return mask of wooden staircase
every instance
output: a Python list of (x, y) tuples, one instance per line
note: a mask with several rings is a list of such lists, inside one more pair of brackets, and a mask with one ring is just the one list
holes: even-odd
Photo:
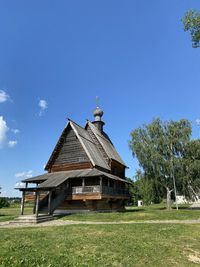
[[(68, 192), (67, 188), (62, 188), (62, 189), (58, 191), (54, 197), (52, 197), (51, 203), (50, 214), (53, 214), (54, 210), (56, 210), (65, 200), (67, 196), (67, 192)], [(39, 205), (39, 213), (46, 214), (48, 213), (48, 200), (49, 194), (47, 194), (42, 200)]]

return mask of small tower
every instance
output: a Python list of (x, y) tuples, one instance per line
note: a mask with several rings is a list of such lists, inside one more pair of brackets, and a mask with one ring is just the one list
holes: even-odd
[(100, 107), (99, 109), (98, 101), (98, 97), (96, 98), (97, 102), (97, 106), (93, 113), (95, 119), (92, 123), (97, 127), (100, 132), (103, 132), (103, 127), (105, 123), (101, 120), (101, 118), (103, 115), (104, 114), (102, 109)]

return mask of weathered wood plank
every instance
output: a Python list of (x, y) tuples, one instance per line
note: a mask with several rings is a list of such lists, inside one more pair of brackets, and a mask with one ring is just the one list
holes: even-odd
[(59, 151), (55, 160), (52, 168), (56, 165), (62, 164), (73, 163), (77, 163), (88, 162), (90, 161), (86, 153), (77, 137), (72, 129), (69, 129), (66, 136), (61, 145)]
[(51, 169), (50, 171), (49, 169), (49, 172), (53, 172), (64, 171), (72, 170), (85, 169), (92, 168), (92, 164), (89, 162), (84, 162), (86, 163), (81, 163), (67, 164), (53, 165)]

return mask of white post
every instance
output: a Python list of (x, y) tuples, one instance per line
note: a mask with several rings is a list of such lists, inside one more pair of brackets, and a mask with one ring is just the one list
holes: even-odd
[(173, 181), (174, 191), (175, 196), (176, 208), (178, 210), (177, 196), (176, 187), (175, 179), (174, 172), (173, 156), (173, 151), (172, 150), (173, 148), (171, 143), (171, 173)]

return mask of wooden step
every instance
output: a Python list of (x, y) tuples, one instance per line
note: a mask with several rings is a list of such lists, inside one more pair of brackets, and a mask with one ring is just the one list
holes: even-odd
[(51, 215), (43, 214), (39, 214), (38, 216), (34, 215), (22, 215), (18, 217), (14, 220), (9, 223), (14, 224), (24, 224), (24, 223), (28, 224), (32, 223), (30, 224), (35, 224), (48, 221), (52, 220), (55, 218)]

